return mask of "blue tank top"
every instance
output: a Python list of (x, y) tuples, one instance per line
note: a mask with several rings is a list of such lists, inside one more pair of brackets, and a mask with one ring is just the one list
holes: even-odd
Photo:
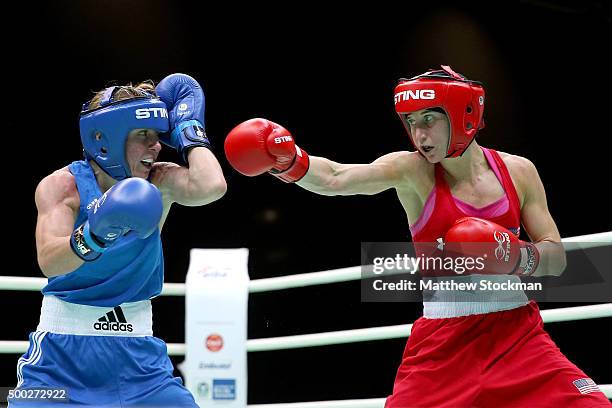
[[(49, 278), (48, 283), (42, 290), (43, 295), (53, 295), (67, 302), (93, 306), (114, 307), (123, 303), (146, 300), (158, 295), (162, 290), (164, 266), (162, 247), (159, 228), (146, 239), (138, 239), (135, 234), (128, 233), (93, 262), (86, 262), (72, 272), (61, 276)], [(87, 220), (88, 211), (102, 194), (91, 166), (85, 161), (75, 161), (69, 165), (70, 172), (74, 175), (80, 198), (79, 213), (74, 226), (75, 228)]]

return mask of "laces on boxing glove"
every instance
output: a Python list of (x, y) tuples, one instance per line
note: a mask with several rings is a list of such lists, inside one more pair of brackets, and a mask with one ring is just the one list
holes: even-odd
[(72, 234), (70, 240), (71, 248), (77, 256), (87, 262), (93, 261), (100, 257), (102, 253), (106, 250), (103, 243), (98, 240), (90, 233), (88, 222), (85, 222), (75, 229)]
[(539, 251), (533, 243), (527, 242), (522, 241), (520, 249), (521, 256), (517, 267), (514, 272), (515, 275), (524, 276), (529, 276), (533, 275), (539, 264), (540, 256)]
[(273, 169), (269, 170), (269, 173), (287, 183), (291, 183), (299, 181), (308, 172), (309, 168), (309, 157), (307, 153), (296, 145), (295, 147), (296, 153), (291, 163), (285, 170)]
[(206, 134), (205, 130), (199, 121), (195, 120), (190, 120), (180, 124), (172, 131), (171, 138), (179, 154), (186, 164), (188, 164), (187, 156), (190, 149), (199, 146), (211, 149), (211, 144)]

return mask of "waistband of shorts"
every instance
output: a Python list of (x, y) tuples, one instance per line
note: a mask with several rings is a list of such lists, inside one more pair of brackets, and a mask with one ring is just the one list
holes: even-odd
[[(528, 304), (529, 300), (523, 290), (489, 290), (483, 291), (479, 290), (473, 291), (449, 290), (447, 291), (430, 291), (427, 295), (428, 301), (423, 302), (423, 316), (427, 318), (448, 318), (490, 313), (518, 308)], [(498, 276), (492, 275), (469, 275), (447, 278), (442, 277), (436, 278), (426, 278), (439, 281), (451, 280), (456, 283), (478, 282), (482, 279), (492, 282), (504, 282), (521, 283), (520, 278), (516, 276), (502, 275)]]
[(44, 331), (59, 334), (97, 336), (108, 336), (141, 337), (153, 335), (152, 324), (152, 306), (149, 300), (122, 304), (113, 308), (83, 305), (66, 302), (54, 296), (44, 296), (41, 309), (40, 322), (36, 331)]

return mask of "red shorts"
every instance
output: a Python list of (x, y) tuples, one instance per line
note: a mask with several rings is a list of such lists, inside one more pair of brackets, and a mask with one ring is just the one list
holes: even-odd
[(528, 305), (511, 310), (453, 318), (429, 319), (422, 317), (415, 321), (395, 381), (392, 395), (387, 398), (385, 408), (432, 407), (531, 407), (608, 407), (612, 405), (603, 393), (598, 391), (587, 375), (566, 358), (543, 329), (543, 324), (537, 304), (532, 301)]

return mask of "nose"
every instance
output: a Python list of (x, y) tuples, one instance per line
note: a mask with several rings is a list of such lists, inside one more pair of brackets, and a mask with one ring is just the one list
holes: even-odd
[(159, 140), (156, 140), (152, 142), (150, 146), (150, 149), (154, 150), (157, 153), (159, 153), (162, 147), (161, 148), (161, 144)]
[(424, 144), (424, 143), (428, 138), (428, 134), (427, 130), (420, 126), (415, 128), (414, 131), (414, 140), (419, 144)]

